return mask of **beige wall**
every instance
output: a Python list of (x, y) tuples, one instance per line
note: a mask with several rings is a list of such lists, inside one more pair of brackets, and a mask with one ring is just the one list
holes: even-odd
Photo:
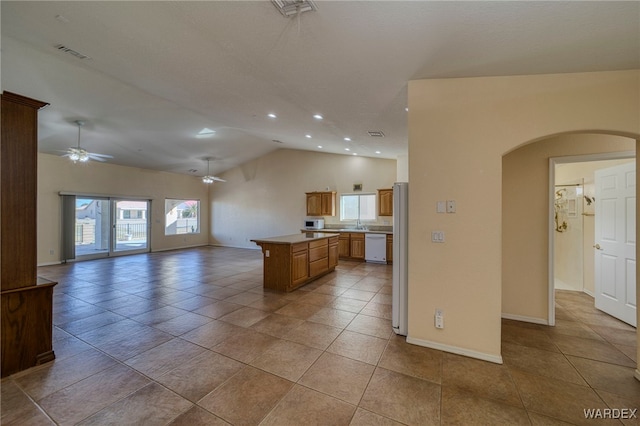
[[(296, 150), (280, 149), (220, 175), (228, 182), (214, 184), (211, 201), (212, 215), (210, 243), (216, 245), (253, 248), (258, 248), (250, 239), (295, 233), (300, 232), (306, 213), (306, 199), (305, 192), (329, 190), (337, 192), (336, 217), (325, 217), (326, 224), (339, 224), (339, 197), (341, 193), (353, 193), (353, 183), (361, 183), (363, 187), (362, 193), (375, 193), (380, 188), (390, 188), (396, 180), (396, 160), (391, 160), (320, 153)], [(380, 217), (370, 225), (392, 225), (391, 217)]]
[[(410, 180), (409, 237), (409, 332), (408, 341), (499, 362), (502, 302), (502, 156), (520, 146), (536, 140), (567, 132), (603, 131), (632, 136), (640, 135), (640, 70), (614, 72), (428, 80), (409, 81), (409, 174)], [(453, 214), (438, 214), (435, 207), (438, 200), (456, 200), (457, 212)], [(435, 308), (443, 309), (445, 328), (441, 330), (432, 326)], [(431, 243), (430, 235), (433, 230), (445, 231), (445, 243)], [(540, 246), (533, 255), (539, 257)]]
[[(151, 235), (150, 246), (153, 251), (208, 244), (208, 194), (209, 188), (196, 177), (114, 165), (106, 163), (91, 162), (87, 164), (73, 164), (66, 158), (45, 154), (38, 154), (38, 265), (60, 262), (61, 230), (61, 204), (59, 191), (95, 195), (146, 197), (151, 200)], [(201, 234), (164, 236), (164, 202), (165, 198), (188, 198), (201, 200)], [(49, 250), (54, 250), (53, 256)]]
[[(583, 155), (608, 152), (635, 151), (635, 140), (625, 137), (591, 134), (570, 134), (550, 138), (524, 146), (504, 156), (502, 162), (502, 311), (506, 316), (532, 320), (546, 323), (548, 316), (549, 226), (549, 158), (556, 157)], [(568, 178), (560, 175), (556, 181), (566, 183)]]

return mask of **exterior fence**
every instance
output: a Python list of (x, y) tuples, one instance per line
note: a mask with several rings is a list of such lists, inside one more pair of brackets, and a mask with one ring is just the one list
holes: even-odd
[[(147, 239), (147, 223), (126, 223), (124, 224), (117, 224), (115, 229), (117, 241), (144, 240)], [(76, 223), (75, 232), (75, 245), (88, 244), (95, 244), (95, 224), (91, 223)]]

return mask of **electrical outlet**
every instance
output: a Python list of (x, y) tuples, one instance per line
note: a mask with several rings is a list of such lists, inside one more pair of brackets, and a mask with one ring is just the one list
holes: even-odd
[(49, 252), (50, 255), (54, 255), (55, 252), (54, 249), (50, 249)]
[(456, 204), (455, 200), (448, 200), (446, 203), (446, 207), (447, 213), (455, 213), (456, 211)]
[(435, 315), (434, 318), (434, 326), (439, 329), (443, 329), (444, 327), (444, 320), (443, 311), (440, 309), (436, 309)]
[(265, 257), (268, 257), (266, 258), (270, 257), (270, 250), (265, 250)]

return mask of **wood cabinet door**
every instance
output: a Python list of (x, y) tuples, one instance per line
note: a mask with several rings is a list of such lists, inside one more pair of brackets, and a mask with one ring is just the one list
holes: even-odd
[(322, 194), (318, 192), (308, 193), (306, 195), (307, 216), (322, 216)]
[(292, 253), (292, 285), (295, 286), (307, 280), (309, 276), (308, 267), (309, 263), (308, 250)]
[(330, 243), (329, 245), (329, 249), (328, 258), (329, 266), (328, 264), (329, 269), (334, 268), (338, 265), (339, 251), (339, 243), (337, 242), (335, 243)]
[(362, 238), (356, 238), (355, 239), (353, 235), (350, 240), (350, 257), (358, 259), (364, 259), (365, 255), (365, 246), (364, 235), (362, 235)]
[(339, 257), (350, 257), (350, 241), (349, 234), (343, 234), (341, 233), (339, 238), (338, 249), (338, 253)]
[(378, 212), (379, 216), (393, 216), (393, 189), (378, 189)]
[(391, 235), (387, 235), (386, 244), (386, 255), (387, 263), (392, 263), (393, 259), (393, 236)]
[(322, 192), (321, 195), (321, 212), (323, 216), (335, 216), (335, 192)]

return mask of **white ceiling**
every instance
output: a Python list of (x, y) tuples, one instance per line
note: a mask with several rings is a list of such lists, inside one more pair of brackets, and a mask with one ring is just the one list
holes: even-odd
[[(211, 171), (216, 174), (280, 147), (389, 158), (407, 153), (407, 81), (414, 79), (599, 71), (640, 68), (640, 3), (636, 1), (614, 2), (550, 1), (447, 2), (419, 1), (317, 1), (318, 10), (290, 18), (283, 17), (268, 0), (258, 1), (233, 1), (113, 2), (87, 1), (1, 2), (2, 88), (51, 103), (40, 115), (39, 146), (42, 152), (57, 154), (76, 143), (78, 133), (73, 120), (85, 120), (81, 144), (90, 151), (113, 155), (112, 163), (158, 170), (203, 175), (207, 168), (203, 157), (212, 157)], [(55, 48), (59, 43), (92, 58), (83, 60)], [(206, 127), (217, 131), (212, 138), (196, 138), (197, 132)], [(371, 138), (366, 132), (372, 130), (385, 132), (385, 138)], [(325, 117), (320, 121), (311, 117), (318, 113)], [(268, 113), (278, 114), (276, 119), (267, 118)]]

